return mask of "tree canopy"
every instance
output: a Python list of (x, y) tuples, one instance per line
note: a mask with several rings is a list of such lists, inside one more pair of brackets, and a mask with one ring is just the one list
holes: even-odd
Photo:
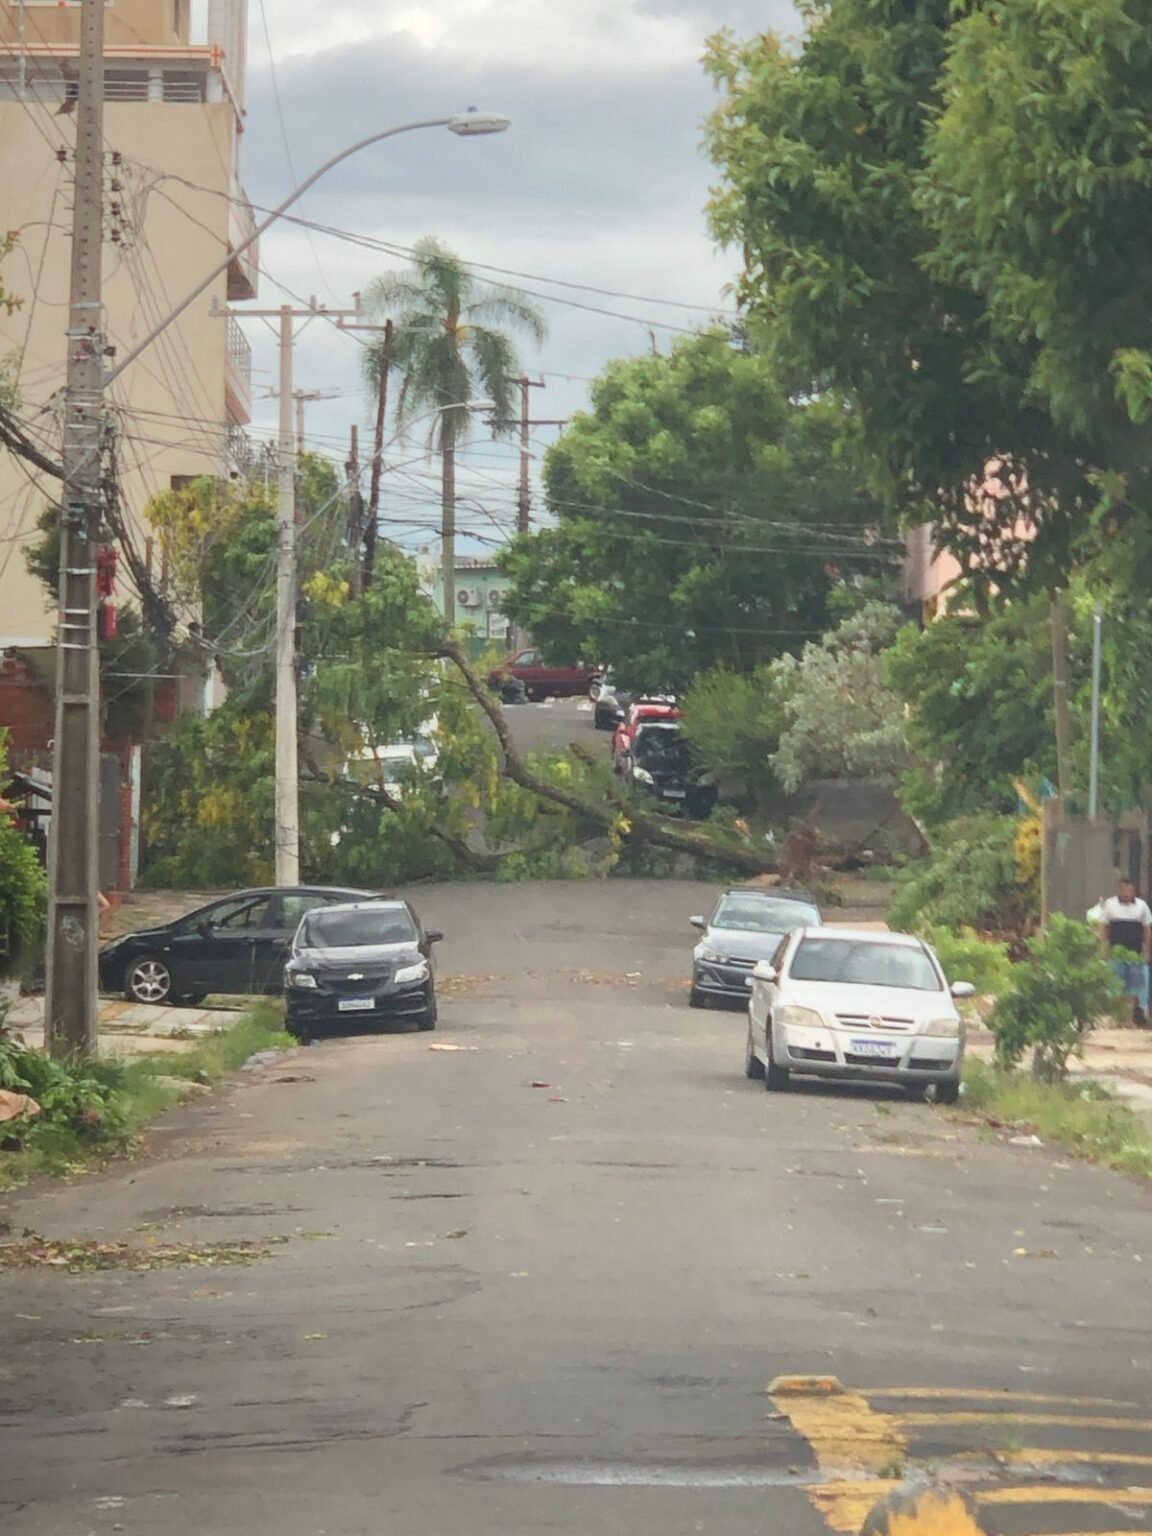
[(910, 522), (933, 522), (938, 542), (979, 573), (994, 570), (998, 584), (1022, 577), (1050, 587), (1062, 580), (1079, 523), (1094, 499), (1092, 471), (1100, 462), (1086, 443), (1075, 443), (1030, 391), (1031, 351), (1027, 338), (990, 335), (986, 300), (968, 282), (935, 262), (938, 236), (919, 198), (928, 165), (932, 126), (943, 104), (950, 36), (968, 8), (948, 0), (807, 0), (801, 7), (808, 30), (798, 52), (769, 35), (741, 44), (725, 33), (712, 41), (707, 64), (724, 94), (710, 124), (710, 150), (725, 179), (711, 204), (717, 236), (745, 252), (740, 294), (753, 325), (773, 349), (793, 390), (835, 388), (852, 398), (880, 492)]
[(883, 568), (894, 546), (877, 532), (879, 506), (862, 488), (858, 467), (845, 447), (845, 405), (832, 396), (802, 402), (790, 399), (767, 360), (718, 330), (680, 341), (669, 354), (613, 361), (592, 387), (592, 409), (577, 416), (545, 460), (545, 486), (555, 524), (516, 541), (500, 560), (510, 581), (503, 608), (557, 659), (588, 658), (614, 662), (623, 682), (640, 688), (682, 688), (699, 671), (721, 664), (743, 673), (821, 633), (829, 616), (829, 594), (843, 581)]

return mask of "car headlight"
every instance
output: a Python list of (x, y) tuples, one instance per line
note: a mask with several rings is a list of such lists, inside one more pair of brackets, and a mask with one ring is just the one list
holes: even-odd
[(317, 978), (313, 974), (303, 971), (289, 973), (287, 979), (290, 987), (302, 989), (316, 989), (318, 985)]
[(920, 1035), (941, 1038), (958, 1038), (961, 1030), (960, 1020), (956, 1017), (945, 1017), (932, 1020), (925, 1024), (920, 1031)]
[(394, 978), (395, 983), (399, 984), (411, 982), (425, 981), (429, 978), (430, 972), (427, 961), (422, 960), (397, 968)]
[(727, 957), (721, 953), (709, 948), (703, 948), (700, 952), (700, 958), (704, 961), (723, 964), (727, 962)]
[(818, 1011), (797, 1005), (786, 1005), (781, 1008), (776, 1016), (777, 1022), (786, 1027), (822, 1028), (826, 1025), (823, 1017)]
[(647, 785), (654, 785), (654, 780), (653, 776), (649, 771), (636, 766), (633, 770), (633, 778), (638, 782)]

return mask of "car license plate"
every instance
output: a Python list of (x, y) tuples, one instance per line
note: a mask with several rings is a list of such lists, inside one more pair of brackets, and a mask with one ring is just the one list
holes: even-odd
[(352, 1012), (371, 1011), (375, 1005), (375, 999), (370, 997), (364, 998), (342, 999), (338, 1001), (338, 1012)]
[(678, 800), (686, 798), (686, 791), (678, 789), (666, 789), (660, 792), (663, 798)]
[(850, 1043), (850, 1047), (853, 1054), (883, 1059), (889, 1059), (898, 1055), (898, 1046), (893, 1042), (887, 1041), (865, 1040), (853, 1039)]

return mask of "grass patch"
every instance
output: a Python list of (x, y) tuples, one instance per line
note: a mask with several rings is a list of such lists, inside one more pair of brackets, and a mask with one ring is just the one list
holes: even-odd
[(965, 1067), (965, 1106), (1009, 1126), (1030, 1130), (1044, 1140), (1064, 1147), (1085, 1160), (1146, 1178), (1152, 1177), (1152, 1130), (1126, 1104), (1096, 1082), (1085, 1081), (1045, 1083), (1019, 1072), (1006, 1072), (980, 1061), (969, 1060)]
[(34, 1122), (9, 1122), (0, 1131), (9, 1138), (8, 1147), (0, 1152), (0, 1190), (10, 1188), (38, 1175), (61, 1176), (76, 1173), (132, 1151), (148, 1123), (186, 1097), (182, 1082), (210, 1086), (220, 1082), (258, 1051), (290, 1048), (295, 1042), (282, 1030), (283, 1007), (273, 1000), (261, 1000), (215, 1034), (198, 1039), (193, 1049), (179, 1052), (158, 1052), (97, 1060), (77, 1068), (65, 1068), (0, 1034), (0, 1074), (6, 1086), (27, 1092), (40, 1103), (43, 1112)]

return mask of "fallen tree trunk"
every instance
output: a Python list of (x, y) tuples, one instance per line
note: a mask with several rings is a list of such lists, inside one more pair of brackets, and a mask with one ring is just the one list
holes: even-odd
[[(527, 765), (513, 741), (502, 708), (456, 640), (445, 639), (438, 654), (454, 664), (497, 736), (503, 761), (503, 771), (509, 779), (544, 800), (557, 804), (632, 845), (653, 846), (718, 863), (751, 875), (761, 875), (773, 871), (773, 859), (766, 853), (760, 854), (703, 830), (687, 830), (651, 813), (633, 800), (624, 801), (623, 796), (597, 803), (540, 776)], [(594, 762), (584, 749), (577, 747), (574, 751), (587, 763)]]

